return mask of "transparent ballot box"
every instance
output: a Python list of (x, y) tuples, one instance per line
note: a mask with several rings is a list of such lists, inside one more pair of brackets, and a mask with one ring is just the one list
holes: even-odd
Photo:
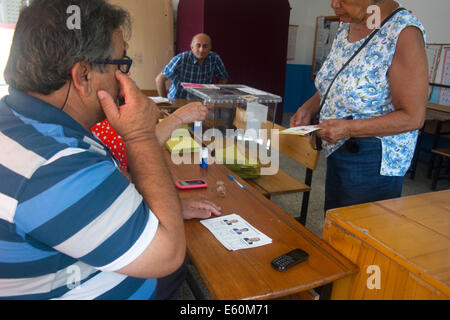
[(273, 166), (274, 155), (272, 151), (272, 131), (278, 104), (282, 101), (281, 97), (244, 85), (211, 85), (182, 83), (191, 98), (203, 100), (204, 104), (212, 107), (206, 120), (201, 123), (194, 124), (194, 139), (202, 145), (207, 147), (210, 153), (210, 163), (222, 163), (242, 178), (256, 178), (268, 172), (265, 168)]

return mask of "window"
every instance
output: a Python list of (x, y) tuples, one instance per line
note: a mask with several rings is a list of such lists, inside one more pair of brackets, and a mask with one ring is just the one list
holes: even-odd
[(8, 87), (4, 79), (4, 75), (3, 75), (9, 55), (11, 45), (15, 27), (15, 25), (18, 19), (21, 8), (29, 4), (29, 0), (0, 0), (0, 39), (3, 39), (0, 43), (0, 98), (7, 94), (8, 94)]

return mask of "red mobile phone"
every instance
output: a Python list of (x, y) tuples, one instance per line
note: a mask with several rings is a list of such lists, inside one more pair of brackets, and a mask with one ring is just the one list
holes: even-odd
[(205, 188), (208, 186), (207, 185), (206, 181), (199, 179), (194, 179), (192, 180), (178, 180), (175, 182), (176, 186), (180, 189), (188, 189)]

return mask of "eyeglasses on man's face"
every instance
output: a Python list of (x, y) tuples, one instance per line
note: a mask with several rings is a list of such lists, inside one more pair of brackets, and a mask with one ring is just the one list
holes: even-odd
[(118, 66), (118, 70), (123, 73), (126, 74), (129, 72), (132, 65), (133, 60), (130, 57), (126, 56), (125, 55), (123, 59), (115, 60), (113, 60), (107, 59), (103, 61), (97, 61), (93, 63), (98, 64), (113, 64)]

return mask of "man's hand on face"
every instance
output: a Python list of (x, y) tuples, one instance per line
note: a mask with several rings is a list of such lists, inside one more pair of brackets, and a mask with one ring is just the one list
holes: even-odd
[(118, 71), (115, 75), (121, 86), (121, 92), (126, 103), (119, 108), (109, 93), (101, 89), (97, 94), (104, 112), (110, 124), (124, 140), (125, 142), (138, 141), (155, 137), (155, 127), (160, 116), (160, 112), (155, 103), (144, 95), (129, 76)]

